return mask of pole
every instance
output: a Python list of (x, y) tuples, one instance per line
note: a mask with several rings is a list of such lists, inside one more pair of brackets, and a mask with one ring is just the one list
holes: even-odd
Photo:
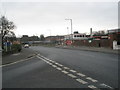
[(72, 19), (64, 19), (66, 20), (70, 20), (71, 26), (71, 43), (73, 43), (73, 36), (72, 34), (73, 30), (72, 32), (73, 28), (72, 26), (73, 22), (72, 24)]
[(71, 39), (71, 45), (73, 43), (73, 39), (72, 30), (72, 19), (70, 19), (71, 23), (71, 37), (72, 41)]
[(71, 36), (72, 34), (72, 19), (70, 19), (71, 23)]

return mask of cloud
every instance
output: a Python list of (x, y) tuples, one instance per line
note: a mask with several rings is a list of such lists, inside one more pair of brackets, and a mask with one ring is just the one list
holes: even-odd
[(7, 2), (3, 4), (5, 9), (3, 9), (3, 11), (6, 10), (6, 14), (8, 18), (9, 19), (15, 22), (17, 26), (17, 30), (15, 32), (18, 34), (27, 34), (31, 35), (35, 33), (41, 34), (45, 33), (43, 34), (49, 35), (49, 34), (45, 32), (49, 32), (48, 29), (51, 29), (53, 35), (64, 34), (68, 33), (66, 27), (70, 27), (70, 22), (65, 20), (65, 18), (72, 18), (73, 20), (73, 29), (74, 31), (85, 32), (89, 32), (89, 28), (93, 27), (95, 29), (93, 30), (98, 30), (112, 28), (116, 28), (117, 26), (118, 19), (117, 16), (118, 7), (116, 2), (99, 2), (101, 3), (95, 2), (72, 2), (73, 3), (67, 2), (58, 2), (60, 3), (54, 2), (39, 2), (35, 3), (25, 2), (20, 3), (14, 2)]

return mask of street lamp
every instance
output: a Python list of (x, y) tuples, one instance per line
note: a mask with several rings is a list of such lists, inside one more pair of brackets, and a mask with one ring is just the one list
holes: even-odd
[(66, 20), (70, 20), (71, 26), (71, 38), (73, 43), (73, 38), (72, 31), (73, 33), (72, 28), (73, 30), (72, 25), (72, 19), (64, 19)]
[(72, 19), (64, 19), (66, 20), (70, 20), (71, 26), (71, 36), (72, 34)]

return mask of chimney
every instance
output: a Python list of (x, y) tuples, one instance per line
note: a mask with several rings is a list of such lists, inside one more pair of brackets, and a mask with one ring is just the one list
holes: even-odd
[(90, 28), (90, 37), (92, 37), (92, 28)]

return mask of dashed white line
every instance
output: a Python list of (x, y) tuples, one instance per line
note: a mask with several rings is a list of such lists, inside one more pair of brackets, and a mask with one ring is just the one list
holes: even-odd
[(87, 76), (81, 73), (78, 73), (76, 74), (82, 77), (83, 77)]
[(57, 63), (54, 64), (58, 64), (57, 65), (62, 67), (64, 65)]
[(85, 84), (89, 83), (81, 79), (76, 79), (76, 81), (79, 81), (77, 82), (84, 84)]
[(97, 86), (92, 85), (88, 85), (88, 87), (94, 90), (94, 89), (97, 90), (101, 90), (96, 87)]
[(50, 61), (53, 61), (49, 59), (47, 59)]
[(55, 69), (59, 70), (63, 70), (61, 68), (58, 67)]
[(58, 66), (55, 65), (51, 65), (55, 68)]
[(112, 87), (107, 85), (103, 83), (101, 84), (100, 85), (100, 86), (104, 86), (109, 88), (112, 89), (114, 89)]
[[(78, 81), (79, 83), (81, 83), (81, 84), (88, 84), (89, 83), (79, 78), (77, 78), (77, 76), (74, 75), (74, 74), (70, 74), (68, 71), (65, 71), (65, 69), (70, 71), (70, 72), (72, 72), (78, 75), (78, 76), (85, 77), (86, 75), (83, 74), (82, 73), (77, 73), (77, 71), (71, 69), (71, 70), (69, 70), (71, 68), (65, 67), (62, 64), (60, 64), (52, 60), (51, 60), (44, 57), (44, 58), (41, 58), (41, 57), (37, 56), (39, 58), (41, 59), (53, 67), (60, 71), (63, 72), (64, 74), (66, 74), (72, 78), (76, 79), (76, 81)], [(93, 85), (88, 85), (88, 87), (95, 90), (101, 90), (97, 88), (96, 86)], [(98, 80), (96, 80), (90, 77), (86, 77), (85, 79), (90, 80), (95, 83), (95, 82), (98, 82)], [(103, 83), (103, 84), (100, 84), (100, 86), (108, 87), (107, 88), (114, 89), (111, 87)], [(58, 66), (61, 66), (61, 68), (59, 67), (55, 66), (58, 65)], [(64, 68), (64, 70), (61, 69)], [(45, 59), (47, 59), (46, 61)], [(51, 62), (53, 62), (51, 63)], [(42, 56), (43, 57), (43, 56)], [(63, 66), (63, 67), (62, 66)], [(76, 78), (77, 78), (77, 79)]]
[(74, 73), (78, 71), (73, 70), (69, 70)]
[(55, 61), (51, 60), (52, 63), (55, 63)]
[(50, 65), (54, 65), (52, 63), (48, 63)]
[(66, 74), (69, 76), (73, 78), (77, 78), (78, 77), (72, 74)]
[(98, 81), (90, 77), (85, 78), (93, 82), (98, 82)]
[(65, 71), (61, 71), (65, 74), (68, 74), (70, 72)]
[(71, 68), (65, 67), (63, 68), (65, 69), (69, 69)]

